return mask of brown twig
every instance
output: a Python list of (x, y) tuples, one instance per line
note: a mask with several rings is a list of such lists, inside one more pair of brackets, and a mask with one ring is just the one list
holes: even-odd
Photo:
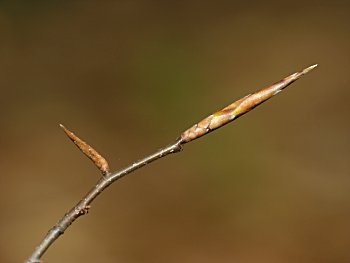
[(104, 174), (92, 189), (69, 211), (61, 218), (55, 226), (51, 228), (40, 244), (35, 249), (32, 255), (27, 259), (26, 263), (40, 263), (43, 255), (59, 236), (63, 234), (68, 227), (79, 217), (87, 213), (90, 207), (91, 202), (111, 184), (122, 177), (148, 164), (169, 154), (178, 152), (182, 149), (182, 145), (200, 137), (226, 124), (251, 110), (255, 107), (278, 93), (283, 89), (302, 76), (316, 67), (318, 65), (314, 65), (291, 75), (271, 86), (249, 95), (239, 100), (219, 111), (209, 116), (182, 133), (180, 137), (175, 142), (136, 162), (119, 171), (113, 173), (109, 173), (108, 165), (104, 158), (79, 138), (61, 125), (66, 133), (73, 141), (99, 168)]

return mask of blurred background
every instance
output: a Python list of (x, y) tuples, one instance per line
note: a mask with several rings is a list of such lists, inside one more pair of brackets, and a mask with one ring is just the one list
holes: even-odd
[(299, 80), (278, 96), (231, 124), (185, 146), (183, 151), (147, 166), (112, 185), (93, 204), (89, 214), (79, 219), (48, 251), (43, 258), (45, 262), (121, 262), (125, 263), (226, 262), (258, 263), (267, 262), (350, 262), (350, 175), (349, 171), (350, 141), (349, 135), (350, 3), (343, 1), (134, 1), (0, 1), (0, 110), (1, 122), (0, 155), (1, 175), (0, 262), (24, 262), (51, 226), (90, 189), (100, 176), (93, 164), (77, 150), (57, 125), (62, 123), (101, 152), (109, 161), (112, 170), (117, 170), (173, 141), (184, 130), (212, 112), (251, 92), (267, 86), (296, 71), (315, 63), (320, 67)]

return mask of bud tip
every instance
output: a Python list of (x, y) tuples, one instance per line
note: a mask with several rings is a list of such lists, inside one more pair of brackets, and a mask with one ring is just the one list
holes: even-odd
[(315, 64), (303, 70), (302, 73), (305, 74), (309, 72), (318, 66), (318, 64)]

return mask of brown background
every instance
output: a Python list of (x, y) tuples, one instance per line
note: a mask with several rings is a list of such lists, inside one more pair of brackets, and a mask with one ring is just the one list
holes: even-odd
[(21, 262), (28, 257), (46, 232), (98, 179), (99, 172), (74, 146), (57, 126), (63, 123), (102, 152), (115, 170), (172, 141), (186, 128), (215, 110), (255, 90), (266, 86), (297, 70), (318, 62), (319, 68), (295, 83), (283, 93), (232, 124), (186, 146), (183, 152), (150, 165), (113, 185), (94, 202), (90, 213), (76, 222), (51, 248), (44, 257), (45, 262), (112, 262), (135, 263), (240, 262), (244, 263), (281, 262), (350, 262), (350, 180), (349, 165), (350, 143), (349, 134), (350, 5), (345, 1), (251, 1), (70, 1), (0, 1), (0, 106), (1, 126), (0, 149), (1, 181), (0, 262)]

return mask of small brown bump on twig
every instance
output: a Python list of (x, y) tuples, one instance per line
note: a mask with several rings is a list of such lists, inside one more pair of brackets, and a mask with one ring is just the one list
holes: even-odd
[(110, 172), (108, 163), (105, 158), (102, 157), (97, 151), (84, 141), (82, 140), (72, 132), (65, 127), (61, 123), (60, 126), (64, 131), (66, 134), (82, 152), (95, 164), (105, 177)]
[(91, 207), (92, 206), (89, 205), (85, 206), (81, 211), (80, 209), (80, 214), (83, 215), (88, 214), (89, 211)]
[(212, 114), (199, 122), (181, 134), (181, 143), (183, 144), (189, 142), (202, 136), (216, 129), (221, 127), (230, 122), (236, 119), (240, 116), (248, 112), (265, 101), (282, 91), (282, 90), (308, 72), (317, 67), (317, 64), (311, 66), (293, 74), (270, 86), (254, 93), (246, 96), (238, 100), (224, 108)]

